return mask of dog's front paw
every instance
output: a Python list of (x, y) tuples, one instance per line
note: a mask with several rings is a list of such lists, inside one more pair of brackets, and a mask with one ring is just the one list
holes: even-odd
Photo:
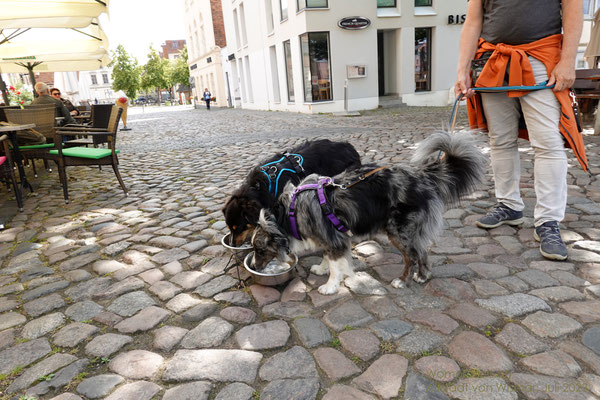
[(324, 295), (336, 294), (339, 288), (339, 283), (335, 283), (327, 282), (326, 284), (322, 285), (318, 288), (319, 293), (323, 294)]
[(391, 283), (391, 286), (397, 289), (403, 289), (407, 287), (406, 283), (399, 278), (395, 278)]
[(319, 264), (314, 264), (310, 269), (311, 272), (316, 275), (325, 275), (328, 271), (328, 267), (327, 265)]

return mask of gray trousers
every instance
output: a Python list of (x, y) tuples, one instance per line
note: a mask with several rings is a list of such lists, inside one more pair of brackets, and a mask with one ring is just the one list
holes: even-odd
[[(482, 93), (481, 97), (489, 131), (491, 160), (495, 183), (495, 194), (498, 201), (515, 210), (523, 210), (524, 204), (519, 190), (520, 174), (520, 157), (517, 141), (520, 110), (522, 110), (527, 126), (530, 143), (534, 153), (534, 185), (537, 201), (534, 211), (534, 225), (538, 226), (548, 221), (562, 221), (565, 213), (567, 194), (567, 161), (563, 138), (559, 131), (560, 105), (551, 89), (533, 91), (519, 98), (509, 98), (506, 93)], [(537, 83), (545, 82), (548, 78), (544, 64), (532, 57), (528, 57)]]
[(27, 130), (17, 131), (17, 141), (20, 146), (46, 144), (46, 137), (33, 129), (29, 129)]

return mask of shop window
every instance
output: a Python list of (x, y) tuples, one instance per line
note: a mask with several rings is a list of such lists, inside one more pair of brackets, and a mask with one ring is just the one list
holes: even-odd
[(280, 2), (280, 6), (281, 16), (280, 21), (283, 21), (288, 19), (288, 0), (279, 0)]
[(304, 83), (304, 100), (307, 102), (327, 101), (332, 99), (331, 90), (330, 65), (329, 48), (329, 32), (312, 32), (306, 33), (300, 36), (302, 55), (302, 60)]
[(431, 46), (432, 28), (415, 28), (415, 92), (431, 91)]
[(297, 4), (298, 6), (298, 11), (308, 8), (328, 8), (328, 0), (298, 0)]
[(415, 7), (431, 7), (432, 5), (432, 0), (415, 0)]
[(288, 94), (288, 102), (295, 102), (294, 86), (293, 77), (292, 59), (291, 54), (291, 44), (289, 40), (283, 43), (285, 60), (286, 66), (286, 75)]
[(389, 8), (396, 7), (396, 0), (377, 0), (377, 7), (380, 8)]

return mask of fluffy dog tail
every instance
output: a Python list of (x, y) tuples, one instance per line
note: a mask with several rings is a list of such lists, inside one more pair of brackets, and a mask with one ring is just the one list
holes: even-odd
[(453, 134), (443, 131), (438, 131), (420, 143), (411, 161), (414, 164), (420, 165), (429, 180), (435, 183), (445, 204), (449, 205), (458, 203), (461, 198), (474, 192), (478, 184), (483, 181), (486, 159), (479, 149), (473, 143), (472, 133), (466, 132)]

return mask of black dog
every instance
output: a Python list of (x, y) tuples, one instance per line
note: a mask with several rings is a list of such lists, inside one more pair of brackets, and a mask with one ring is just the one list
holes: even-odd
[(320, 175), (329, 176), (337, 175), (347, 169), (354, 169), (360, 167), (361, 163), (359, 154), (353, 146), (346, 142), (336, 142), (326, 139), (308, 141), (284, 153), (279, 153), (265, 160), (251, 170), (242, 185), (234, 191), (232, 195), (227, 201), (223, 209), (225, 220), (231, 232), (231, 245), (239, 246), (250, 236), (258, 222), (260, 209), (271, 209), (276, 203), (278, 197), (287, 183), (297, 184), (308, 175), (315, 173)]
[[(441, 132), (431, 136), (419, 146), (410, 165), (382, 169), (365, 178), (368, 173), (379, 167), (375, 165), (366, 165), (354, 171), (347, 171), (335, 177), (335, 185), (315, 175), (310, 176), (301, 182), (298, 191), (294, 184), (288, 184), (280, 198), (281, 206), (272, 211), (261, 210), (259, 224), (255, 230), (251, 242), (254, 249), (253, 265), (255, 269), (261, 268), (274, 257), (283, 262), (290, 261), (290, 252), (324, 249), (323, 263), (311, 267), (311, 272), (320, 275), (330, 272), (329, 281), (318, 289), (321, 294), (331, 294), (337, 292), (344, 275), (352, 275), (350, 230), (353, 236), (364, 237), (379, 234), (386, 234), (390, 241), (404, 256), (405, 270), (402, 277), (393, 281), (392, 286), (398, 288), (404, 286), (414, 270), (413, 279), (422, 283), (430, 277), (426, 251), (442, 230), (444, 206), (458, 202), (460, 198), (473, 192), (483, 176), (485, 160), (482, 154), (471, 142), (473, 138)], [(355, 184), (347, 188), (340, 184)], [(438, 157), (441, 151), (445, 153), (443, 157)]]

